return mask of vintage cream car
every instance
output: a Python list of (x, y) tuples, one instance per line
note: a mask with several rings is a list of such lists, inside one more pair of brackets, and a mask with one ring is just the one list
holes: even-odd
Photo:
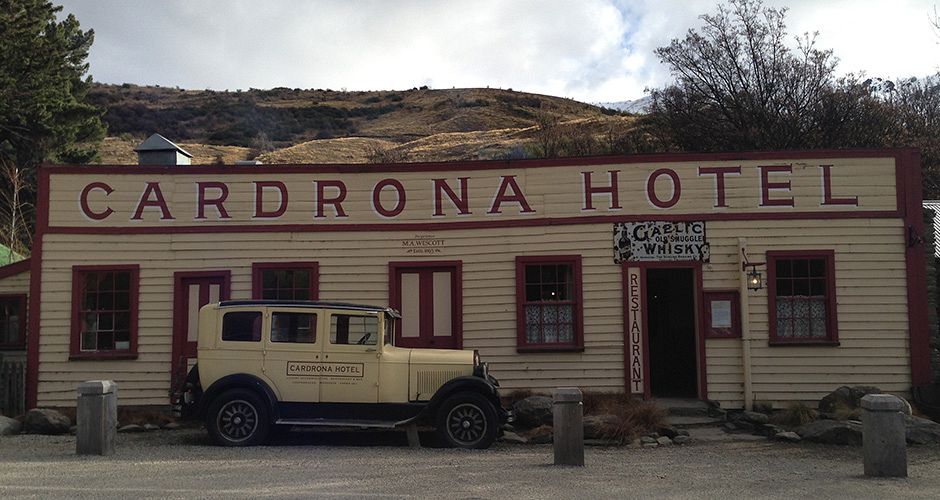
[(392, 345), (398, 313), (390, 308), (339, 303), (250, 300), (208, 304), (199, 311), (197, 362), (175, 397), (181, 415), (205, 419), (208, 432), (219, 444), (231, 446), (255, 445), (264, 442), (272, 426), (344, 426), (390, 428), (421, 422), (431, 423), (446, 444), (466, 448), (486, 448), (494, 441), (500, 426), (510, 415), (501, 407), (497, 383), (475, 351), (400, 348)]

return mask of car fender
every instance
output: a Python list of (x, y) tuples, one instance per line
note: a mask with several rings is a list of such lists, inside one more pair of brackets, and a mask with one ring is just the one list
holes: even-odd
[(227, 390), (237, 388), (242, 388), (251, 390), (257, 393), (268, 403), (269, 409), (269, 414), (272, 422), (276, 421), (279, 417), (279, 409), (276, 396), (272, 389), (263, 380), (253, 375), (241, 373), (226, 376), (216, 381), (208, 388), (204, 391), (201, 401), (199, 416), (203, 417), (211, 401)]
[(498, 413), (502, 413), (501, 403), (497, 387), (485, 379), (474, 376), (463, 376), (452, 379), (439, 388), (429, 402), (426, 411), (435, 412), (440, 405), (450, 396), (459, 392), (474, 392), (482, 395), (488, 399), (494, 406)]

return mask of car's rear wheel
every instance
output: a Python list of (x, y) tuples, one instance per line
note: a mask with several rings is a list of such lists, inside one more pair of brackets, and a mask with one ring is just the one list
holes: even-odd
[(472, 449), (488, 448), (496, 438), (498, 423), (496, 412), (491, 402), (481, 395), (474, 393), (458, 393), (445, 400), (438, 410), (436, 421), (436, 430), (445, 444), (454, 447)]
[(253, 392), (245, 389), (234, 389), (225, 392), (213, 400), (208, 410), (206, 424), (209, 433), (216, 442), (224, 446), (251, 446), (262, 444), (266, 439), (270, 429), (270, 424), (268, 410), (264, 401)]

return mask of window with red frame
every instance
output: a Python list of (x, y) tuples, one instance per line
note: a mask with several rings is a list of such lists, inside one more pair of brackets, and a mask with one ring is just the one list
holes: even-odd
[(26, 340), (26, 319), (25, 315), (26, 305), (26, 295), (6, 295), (0, 297), (0, 349), (20, 349), (25, 348)]
[(517, 302), (518, 340), (520, 349), (563, 349), (578, 348), (582, 345), (581, 324), (582, 311), (581, 296), (581, 267), (580, 257), (518, 257), (517, 262)]
[(272, 263), (270, 264), (254, 264), (253, 269), (253, 296), (257, 299), (280, 300), (318, 300), (318, 267), (316, 263)]
[(829, 251), (817, 252), (768, 252), (768, 270), (770, 281), (769, 296), (771, 320), (771, 329), (770, 338), (772, 343), (829, 343), (837, 341), (835, 301), (834, 253)]
[(73, 355), (94, 354), (133, 354), (136, 349), (136, 326), (137, 292), (139, 269), (135, 266), (126, 268), (88, 268), (76, 267), (73, 271), (73, 343)]

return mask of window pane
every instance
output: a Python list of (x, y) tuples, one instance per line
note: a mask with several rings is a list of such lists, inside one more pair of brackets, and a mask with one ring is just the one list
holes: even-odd
[(542, 283), (547, 284), (552, 284), (556, 282), (556, 277), (557, 275), (556, 270), (556, 266), (552, 265), (544, 265), (540, 266), (541, 270), (541, 279)]
[(825, 277), (825, 261), (822, 259), (810, 259), (810, 275), (814, 277)]
[(114, 330), (114, 318), (113, 314), (107, 313), (103, 313), (98, 315), (99, 322), (98, 326), (100, 330)]
[(808, 260), (792, 260), (793, 272), (793, 277), (809, 277), (809, 267)]
[(812, 296), (826, 296), (826, 281), (823, 279), (813, 279), (810, 283), (810, 292)]
[(377, 344), (378, 334), (378, 319), (374, 316), (362, 316), (339, 314), (334, 314), (331, 318), (331, 322), (330, 343), (335, 344), (364, 345), (372, 346)]
[(776, 261), (776, 276), (786, 278), (792, 277), (792, 266), (790, 260), (781, 259)]
[(271, 289), (276, 287), (276, 277), (274, 271), (270, 270), (264, 270), (261, 272), (262, 278), (262, 288), (267, 289)]
[(310, 275), (309, 271), (301, 270), (295, 270), (293, 273), (293, 288), (309, 288)]
[(121, 291), (126, 291), (130, 290), (130, 272), (115, 272), (115, 278), (114, 289)]
[(536, 301), (540, 300), (541, 296), (541, 287), (538, 285), (527, 284), (525, 288), (525, 301)]
[(794, 279), (793, 282), (793, 296), (801, 296), (805, 297), (810, 295), (810, 291), (809, 280), (803, 279)]
[(222, 341), (241, 341), (256, 342), (261, 340), (261, 312), (250, 312), (235, 312), (227, 313), (223, 316), (222, 337)]
[(97, 279), (98, 281), (97, 273), (85, 273), (83, 280), (83, 288), (86, 293), (91, 292), (95, 292), (97, 289)]
[(534, 265), (525, 265), (525, 278), (526, 284), (537, 284), (541, 282), (540, 275), (540, 266), (532, 264)]
[(777, 279), (776, 287), (776, 291), (778, 296), (789, 296), (793, 295), (793, 283), (791, 279)]
[(130, 307), (130, 296), (129, 292), (119, 292), (114, 294), (114, 309), (119, 311), (122, 310), (128, 310)]
[(81, 350), (86, 351), (91, 351), (96, 350), (96, 332), (83, 332), (81, 335)]
[(309, 290), (305, 288), (306, 289), (299, 289), (295, 290), (294, 296), (294, 300), (310, 300), (310, 295)]
[(277, 312), (272, 315), (271, 338), (271, 342), (308, 343), (316, 343), (316, 314), (300, 313)]
[(98, 289), (101, 291), (112, 291), (114, 288), (114, 273), (108, 272), (99, 274), (99, 280)]
[(113, 310), (114, 306), (114, 294), (110, 292), (100, 292), (98, 296), (98, 310), (102, 310), (109, 311)]

